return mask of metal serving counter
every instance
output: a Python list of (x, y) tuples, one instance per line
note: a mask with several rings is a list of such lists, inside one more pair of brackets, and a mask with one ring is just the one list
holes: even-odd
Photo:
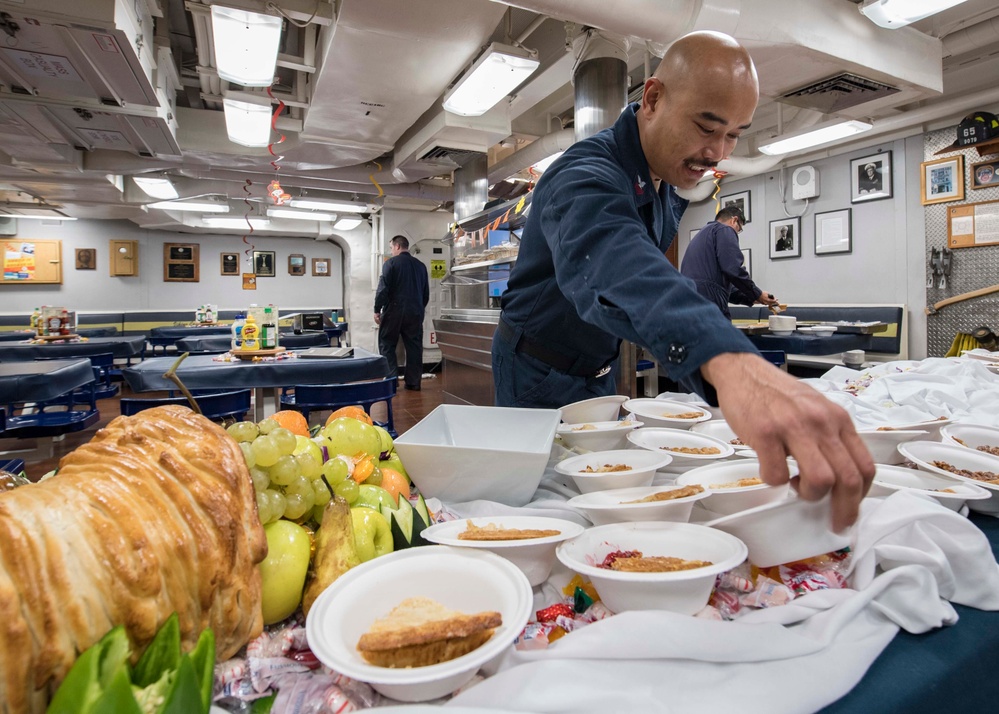
[(483, 308), (443, 309), (441, 316), (433, 320), (437, 341), (442, 354), (442, 382), (444, 403), (493, 406), (495, 397), (491, 364), (491, 347), (493, 335), (500, 316), (500, 310)]

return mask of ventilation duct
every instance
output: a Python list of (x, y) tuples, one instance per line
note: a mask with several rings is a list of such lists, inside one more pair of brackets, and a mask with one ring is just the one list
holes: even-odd
[(824, 114), (835, 114), (857, 105), (897, 94), (901, 90), (890, 85), (850, 73), (841, 73), (834, 76), (788, 92), (779, 97), (779, 101), (795, 106), (818, 111)]
[(488, 200), (487, 154), (481, 153), (460, 168), (454, 171), (454, 219), (459, 222), (483, 210)]
[(629, 43), (628, 39), (591, 29), (575, 37), (573, 46), (577, 59), (572, 78), (574, 89), (574, 135), (576, 141), (582, 140), (614, 124), (626, 105), (628, 92), (627, 61)]

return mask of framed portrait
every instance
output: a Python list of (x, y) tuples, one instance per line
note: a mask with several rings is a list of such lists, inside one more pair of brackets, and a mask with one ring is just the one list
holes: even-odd
[(800, 234), (800, 217), (793, 217), (769, 222), (769, 244), (769, 255), (772, 260), (801, 257)]
[(694, 228), (696, 229), (691, 229), (689, 233), (689, 239), (688, 244), (693, 241), (693, 240), (699, 232), (700, 232), (701, 228)]
[(920, 180), (921, 192), (921, 203), (924, 205), (963, 200), (965, 195), (963, 163), (964, 156), (959, 154), (955, 156), (923, 162), (921, 166)]
[(851, 208), (840, 209), (840, 210), (817, 213), (815, 215), (815, 254), (819, 255), (839, 253), (850, 253), (852, 249), (851, 222)]
[(741, 250), (743, 257), (743, 264), (746, 270), (750, 277), (752, 277), (751, 256), (752, 250), (748, 248), (745, 248)]
[(90, 248), (85, 248), (83, 249), (76, 249), (75, 254), (75, 268), (78, 270), (92, 270), (96, 269), (96, 249)]
[(970, 176), (972, 189), (981, 189), (995, 186), (999, 186), (999, 160), (994, 160), (976, 163), (971, 166)]
[(253, 259), (254, 273), (257, 277), (275, 277), (275, 251), (253, 251), (252, 255)]
[(745, 217), (745, 221), (747, 224), (751, 222), (751, 193), (749, 190), (742, 192), (720, 197), (720, 202), (721, 208), (725, 208), (734, 206), (740, 209)]
[(890, 198), (892, 194), (892, 151), (885, 151), (876, 154), (855, 159), (850, 162), (851, 190), (851, 203), (857, 203)]
[(200, 248), (199, 244), (164, 243), (164, 282), (200, 282)]
[(331, 273), (331, 259), (327, 258), (312, 258), (312, 276), (329, 276)]
[(302, 254), (291, 254), (288, 258), (288, 271), (290, 275), (297, 276), (301, 276), (305, 275), (306, 257)]
[(220, 267), (221, 275), (226, 276), (240, 276), (240, 268), (239, 253), (220, 253)]

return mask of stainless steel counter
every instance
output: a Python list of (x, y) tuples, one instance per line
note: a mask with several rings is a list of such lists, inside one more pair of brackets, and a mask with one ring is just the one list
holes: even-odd
[(500, 310), (482, 309), (452, 309), (443, 311), (441, 316), (434, 319), (434, 327), (442, 357), (442, 384), (444, 392), (444, 403), (493, 406), (495, 397), (491, 364), (491, 347), (493, 335), (500, 316)]

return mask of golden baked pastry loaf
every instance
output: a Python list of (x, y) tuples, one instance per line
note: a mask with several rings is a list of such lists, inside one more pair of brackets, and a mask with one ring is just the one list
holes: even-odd
[(361, 636), (357, 647), (364, 659), (375, 665), (392, 668), (421, 667), (448, 661), (468, 653), (485, 643), (502, 623), (501, 613), (489, 611), (470, 615), (447, 608), (435, 600), (423, 597), (405, 599), (385, 617), (374, 621), (369, 631)]
[(226, 659), (262, 630), (260, 562), (266, 555), (266, 538), (258, 517), (253, 486), (240, 449), (221, 427), (182, 406), (164, 406), (114, 420), (88, 443), (62, 458), (57, 476), (0, 494), (0, 689), (0, 713), (41, 712), (79, 654), (119, 623), (125, 625), (136, 660), (171, 613), (178, 612), (184, 650), (191, 650), (204, 627), (214, 631), (219, 659)]

